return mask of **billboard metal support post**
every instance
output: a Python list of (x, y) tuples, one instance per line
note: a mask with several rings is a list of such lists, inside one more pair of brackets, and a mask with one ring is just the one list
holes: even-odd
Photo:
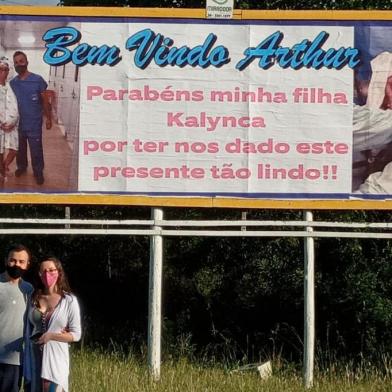
[[(306, 389), (312, 388), (313, 384), (314, 362), (315, 325), (315, 310), (314, 291), (315, 293), (314, 284), (314, 238), (310, 236), (305, 238), (304, 247), (304, 263), (305, 261), (304, 270), (304, 362), (303, 366), (304, 376), (304, 384)], [(304, 211), (304, 219), (308, 222), (313, 221), (313, 214), (309, 211)], [(306, 232), (313, 232), (313, 227), (307, 225)]]
[[(150, 243), (149, 287), (148, 335), (148, 363), (150, 374), (155, 381), (160, 380), (161, 350), (161, 305), (162, 283), (162, 270), (163, 248), (163, 238), (161, 234), (155, 234), (151, 236)], [(159, 208), (153, 208), (151, 214), (154, 221), (153, 230), (157, 230), (161, 229), (160, 227), (155, 225), (155, 221), (163, 219), (163, 210)]]
[[(70, 219), (71, 217), (71, 208), (68, 206), (66, 206), (65, 209), (65, 219)], [(70, 224), (65, 224), (65, 226), (63, 226), (67, 229), (70, 229)]]

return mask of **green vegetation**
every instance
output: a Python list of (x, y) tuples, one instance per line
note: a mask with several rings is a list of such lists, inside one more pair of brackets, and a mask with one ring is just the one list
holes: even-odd
[[(199, 358), (216, 363), (232, 362), (250, 363), (269, 358), (280, 357), (291, 364), (301, 364), (303, 352), (303, 240), (298, 238), (234, 238), (172, 237), (164, 240), (162, 324), (163, 353), (192, 354), (192, 363)], [(381, 363), (381, 355), (391, 355), (392, 337), (392, 242), (387, 240), (366, 239), (320, 238), (315, 240), (316, 280), (316, 333), (317, 359), (324, 370), (331, 363), (352, 363), (356, 366), (366, 360), (372, 363)], [(4, 245), (14, 241), (25, 243), (39, 260), (43, 254), (53, 253), (63, 260), (71, 285), (82, 304), (84, 347), (99, 345), (105, 348), (120, 344), (125, 349), (136, 348), (138, 353), (146, 345), (147, 331), (148, 296), (149, 239), (145, 237), (100, 236), (42, 236), (19, 235), (12, 238), (4, 234), (0, 239)], [(118, 219), (150, 219), (150, 208), (71, 206), (71, 217)], [(392, 214), (388, 211), (314, 211), (314, 221), (392, 222)], [(166, 219), (202, 220), (207, 219), (241, 219), (241, 210), (214, 209), (165, 208)], [(1, 216), (48, 218), (65, 216), (62, 206), (15, 206), (0, 207)], [(302, 220), (302, 211), (248, 210), (248, 220)]]
[[(359, 0), (302, 0), (294, 2), (283, 0), (268, 0), (264, 1), (256, 0), (237, 0), (235, 3), (235, 8), (242, 9), (321, 9), (372, 9), (387, 10), (391, 8), (391, 2), (388, 0), (375, 0), (371, 1)], [(180, 8), (205, 8), (205, 0), (60, 0), (60, 5), (71, 6), (109, 6), (148, 7), (156, 7), (167, 8), (171, 7)]]
[[(250, 392), (254, 391), (277, 392), (299, 392), (304, 390), (300, 371), (284, 365), (278, 361), (273, 362), (273, 375), (267, 380), (262, 380), (256, 369), (245, 371), (234, 371), (239, 367), (215, 364), (214, 365), (187, 361), (185, 357), (175, 360), (169, 360), (164, 362), (161, 369), (161, 378), (160, 382), (154, 382), (149, 376), (145, 362), (138, 359), (131, 355), (127, 356), (117, 353), (107, 353), (97, 350), (74, 351), (72, 358), (71, 390), (79, 392), (170, 392)], [(367, 364), (355, 369), (349, 366), (342, 366), (334, 365), (322, 372), (317, 372), (313, 392), (390, 392), (392, 387), (391, 369), (376, 369)]]

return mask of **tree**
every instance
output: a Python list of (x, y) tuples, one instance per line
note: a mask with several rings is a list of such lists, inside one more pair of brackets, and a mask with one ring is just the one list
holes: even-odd
[[(329, 9), (334, 10), (353, 9), (372, 9), (387, 10), (391, 8), (391, 4), (389, 0), (376, 0), (372, 1), (358, 0), (344, 0), (340, 1), (332, 0), (303, 0), (295, 2), (284, 0), (259, 1), (257, 0), (243, 0), (239, 1), (235, 1), (235, 8), (242, 9), (291, 9), (295, 10), (314, 9)], [(177, 8), (205, 8), (205, 1), (201, 0), (128, 0), (61, 0), (60, 4), (66, 6), (102, 6), (125, 7), (153, 7), (168, 8), (172, 7)]]

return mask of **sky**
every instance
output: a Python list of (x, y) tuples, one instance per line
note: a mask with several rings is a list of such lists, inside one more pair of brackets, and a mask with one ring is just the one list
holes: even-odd
[(5, 5), (40, 5), (51, 6), (55, 6), (58, 4), (59, 0), (8, 0), (0, 0), (0, 6)]

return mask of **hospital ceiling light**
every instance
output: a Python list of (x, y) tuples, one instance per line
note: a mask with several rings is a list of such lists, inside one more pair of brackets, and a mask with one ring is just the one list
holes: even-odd
[(18, 37), (18, 39), (19, 43), (24, 44), (31, 44), (35, 42), (35, 37), (32, 35), (22, 35)]

